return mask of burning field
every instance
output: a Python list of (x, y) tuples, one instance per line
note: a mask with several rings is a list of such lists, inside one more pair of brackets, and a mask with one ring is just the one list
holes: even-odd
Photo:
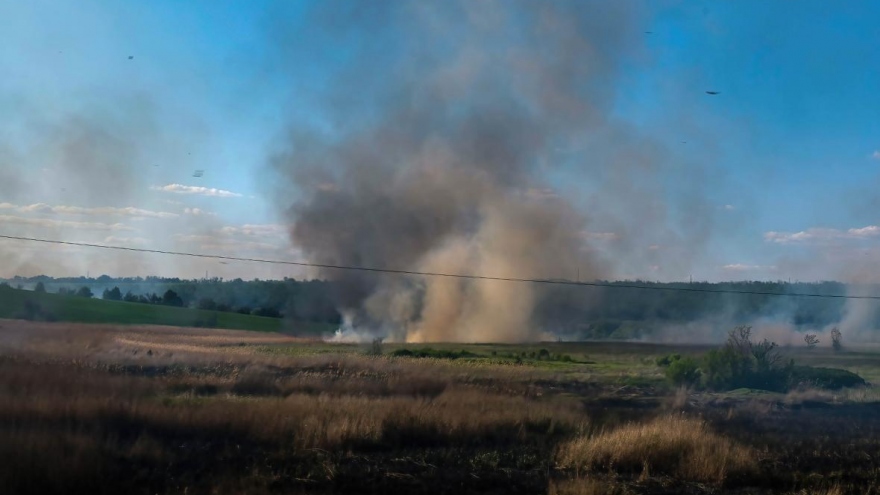
[[(870, 493), (878, 489), (876, 457), (880, 454), (880, 398), (872, 388), (831, 391), (801, 389), (782, 394), (740, 390), (722, 394), (667, 386), (655, 359), (673, 352), (698, 356), (707, 348), (619, 343), (552, 343), (528, 345), (347, 345), (236, 331), (44, 324), (5, 320), (0, 323), (0, 480), (5, 493), (400, 493)], [(839, 353), (790, 349), (793, 356), (877, 376), (875, 354), (859, 352)]]

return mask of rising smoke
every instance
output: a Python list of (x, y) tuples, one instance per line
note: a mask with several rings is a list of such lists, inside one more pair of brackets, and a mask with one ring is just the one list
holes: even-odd
[[(319, 25), (326, 34), (370, 33), (361, 48), (343, 65), (344, 83), (331, 89), (327, 107), (332, 123), (322, 130), (294, 127), (287, 152), (275, 158), (274, 166), (296, 183), (298, 199), (288, 211), (293, 224), (292, 239), (309, 260), (317, 263), (504, 277), (593, 279), (611, 275), (609, 267), (588, 244), (588, 218), (574, 203), (549, 189), (544, 179), (553, 169), (551, 162), (557, 151), (606, 126), (614, 100), (614, 81), (635, 29), (634, 11), (619, 2), (384, 2), (380, 14), (362, 5)], [(438, 278), (418, 278), (326, 270), (319, 275), (340, 281), (339, 303), (353, 328), (408, 341), (522, 341), (542, 337), (531, 317), (541, 294), (529, 284)]]

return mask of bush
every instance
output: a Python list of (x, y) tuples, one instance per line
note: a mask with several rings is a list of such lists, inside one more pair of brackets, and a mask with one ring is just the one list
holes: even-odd
[(706, 387), (716, 390), (731, 390), (739, 388), (752, 388), (771, 391), (786, 391), (789, 386), (793, 361), (783, 365), (783, 358), (776, 344), (767, 340), (757, 343), (751, 341), (751, 327), (737, 327), (728, 334), (728, 340), (723, 348), (710, 351), (707, 355), (702, 368)]
[(465, 350), (456, 351), (446, 350), (435, 350), (430, 348), (418, 349), (420, 350), (399, 349), (392, 352), (391, 355), (395, 357), (431, 358), (442, 359), (449, 359), (454, 360), (459, 358), (472, 357), (477, 357), (478, 355)]
[(56, 317), (50, 312), (44, 310), (38, 302), (30, 300), (25, 300), (22, 311), (15, 318), (32, 321), (48, 321), (46, 322), (56, 321)]
[(656, 364), (661, 367), (665, 367), (669, 366), (672, 362), (680, 359), (681, 358), (680, 354), (672, 354), (670, 355), (664, 356), (656, 359)]
[(796, 366), (792, 368), (791, 377), (791, 386), (810, 387), (834, 390), (849, 387), (866, 386), (866, 381), (857, 374), (841, 369), (802, 366)]
[(673, 385), (680, 386), (693, 386), (699, 382), (701, 374), (697, 361), (689, 357), (677, 359), (671, 362), (665, 369), (665, 376)]
[(88, 298), (92, 298), (93, 294), (89, 287), (84, 286), (77, 290), (75, 294), (76, 296), (81, 297)]

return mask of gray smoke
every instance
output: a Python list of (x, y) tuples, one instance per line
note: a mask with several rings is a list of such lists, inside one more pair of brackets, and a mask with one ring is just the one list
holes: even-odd
[[(315, 48), (333, 37), (357, 36), (361, 48), (348, 56), (325, 98), (326, 126), (293, 126), (286, 152), (275, 157), (273, 165), (296, 185), (298, 198), (288, 210), (292, 223), (292, 240), (310, 261), (327, 264), (521, 278), (599, 278), (611, 275), (612, 265), (599, 259), (588, 243), (588, 218), (574, 202), (545, 183), (561, 150), (584, 142), (583, 136), (606, 133), (620, 63), (633, 48), (636, 14), (626, 2), (383, 2), (377, 11), (360, 3), (343, 14), (327, 18), (323, 9), (314, 15), (315, 30), (298, 41)], [(340, 305), (354, 327), (408, 341), (521, 341), (541, 337), (531, 318), (540, 295), (532, 285), (491, 281), (393, 276), (325, 270), (320, 275), (341, 281)], [(352, 4), (322, 4), (329, 11)]]

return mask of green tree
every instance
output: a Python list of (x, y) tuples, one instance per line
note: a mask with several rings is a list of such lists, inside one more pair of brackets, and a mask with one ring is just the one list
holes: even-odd
[(45, 287), (43, 283), (44, 282), (38, 282), (35, 287), (34, 290), (34, 292), (41, 293), (45, 293), (46, 291)]
[(170, 289), (168, 289), (163, 295), (161, 301), (163, 305), (179, 307), (183, 307), (183, 301), (181, 297), (177, 293)]
[(207, 310), (217, 310), (217, 303), (213, 299), (209, 298), (200, 298), (197, 304), (198, 309)]
[(106, 300), (118, 301), (122, 300), (122, 295), (120, 290), (117, 286), (110, 290), (105, 289), (101, 297)]
[(673, 360), (665, 369), (665, 375), (675, 386), (692, 386), (700, 382), (701, 374), (698, 363), (695, 359), (688, 357)]
[(94, 295), (88, 286), (84, 286), (82, 287), (76, 291), (75, 295), (79, 297), (90, 298), (92, 298)]

